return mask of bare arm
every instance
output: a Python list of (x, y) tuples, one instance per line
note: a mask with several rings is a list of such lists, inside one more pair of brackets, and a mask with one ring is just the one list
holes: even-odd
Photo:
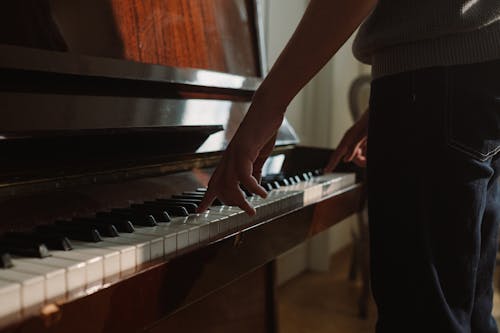
[(250, 108), (212, 177), (206, 196), (200, 206), (200, 211), (205, 210), (217, 196), (226, 204), (239, 206), (250, 214), (254, 214), (254, 210), (245, 199), (238, 187), (240, 183), (252, 192), (265, 197), (267, 192), (258, 184), (261, 166), (270, 151), (269, 147), (273, 144), (276, 132), (281, 124), (287, 106), (293, 98), (329, 60), (345, 42), (374, 7), (376, 0), (311, 0), (306, 12), (290, 40), (271, 70), (255, 94)]
[(296, 30), (266, 78), (259, 92), (271, 91), (273, 99), (286, 106), (292, 99), (317, 73), (331, 58), (353, 33), (375, 5), (376, 0), (312, 0)]

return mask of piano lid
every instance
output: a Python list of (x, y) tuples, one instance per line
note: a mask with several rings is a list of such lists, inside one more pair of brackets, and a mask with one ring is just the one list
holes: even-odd
[[(266, 70), (261, 0), (207, 0), (202, 1), (180, 0), (159, 0), (146, 6), (140, 0), (100, 1), (19, 0), (2, 4), (0, 16), (0, 187), (13, 193), (26, 186), (21, 192), (32, 192), (34, 183), (40, 189), (60, 188), (70, 183), (79, 184), (113, 181), (214, 165), (232, 137), (243, 118)], [(276, 143), (280, 152), (299, 142), (295, 132), (285, 120), (280, 129)]]

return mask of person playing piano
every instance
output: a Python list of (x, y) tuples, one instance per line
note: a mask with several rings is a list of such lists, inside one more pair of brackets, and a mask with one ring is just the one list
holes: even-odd
[(449, 0), (427, 1), (397, 0), (311, 0), (299, 26), (253, 98), (251, 106), (213, 175), (200, 210), (205, 210), (216, 197), (228, 204), (238, 206), (251, 215), (255, 212), (243, 196), (239, 185), (265, 198), (266, 192), (259, 184), (261, 168), (272, 149), (277, 130), (283, 119), (287, 105), (305, 84), (319, 71), (363, 21), (354, 44), (354, 52), (358, 59), (372, 65), (373, 77), (370, 110), (346, 132), (325, 170), (332, 171), (341, 160), (363, 165), (368, 161), (368, 190), (373, 294), (378, 308), (377, 332), (463, 332), (488, 333), (498, 331), (492, 315), (493, 273), (496, 258), (498, 225), (500, 221), (500, 93), (500, 2), (489, 0)]

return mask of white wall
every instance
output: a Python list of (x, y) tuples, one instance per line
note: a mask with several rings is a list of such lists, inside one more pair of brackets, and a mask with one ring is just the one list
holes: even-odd
[[(306, 7), (306, 0), (267, 0), (265, 8), (265, 24), (268, 61), (270, 67), (276, 60), (297, 26)], [(302, 122), (304, 93), (300, 92), (288, 107), (286, 116), (296, 131), (300, 139), (305, 134), (303, 130)]]
[[(287, 118), (295, 129), (303, 145), (327, 147), (336, 147), (346, 129), (350, 127), (352, 122), (348, 108), (347, 96), (350, 83), (362, 71), (366, 71), (366, 67), (361, 66), (351, 55), (351, 39), (322, 70), (297, 96), (290, 105), (287, 111)], [(306, 269), (324, 271), (329, 268), (330, 255), (349, 244), (351, 240), (351, 229), (355, 221), (355, 216), (318, 235), (285, 254), (278, 259), (278, 283), (283, 283)], [(265, 22), (269, 65), (273, 64), (295, 29), (307, 5), (308, 0), (267, 0), (265, 8), (266, 16)]]

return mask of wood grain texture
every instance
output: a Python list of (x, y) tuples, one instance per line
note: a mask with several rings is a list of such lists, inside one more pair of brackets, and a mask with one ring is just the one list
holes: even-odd
[(249, 76), (260, 76), (257, 41), (255, 26), (253, 1), (249, 0), (76, 0), (72, 1), (60, 0), (17, 0), (0, 4), (0, 43), (54, 50), (93, 56), (118, 58), (151, 64), (207, 69)]
[(209, 69), (240, 74), (258, 76), (253, 40), (255, 40), (250, 19), (252, 14), (248, 1), (238, 0), (172, 0), (168, 1), (162, 0), (112, 0), (111, 2), (117, 27), (123, 42), (123, 55), (125, 59), (133, 60), (147, 63), (160, 64), (179, 67), (189, 67)]

